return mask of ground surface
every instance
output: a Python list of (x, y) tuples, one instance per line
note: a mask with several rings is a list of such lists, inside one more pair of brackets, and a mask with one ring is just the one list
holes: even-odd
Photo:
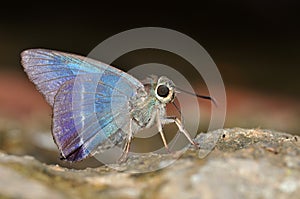
[(120, 165), (103, 166), (96, 168), (89, 168), (82, 170), (69, 169), (54, 165), (44, 164), (29, 156), (17, 156), (0, 153), (0, 198), (203, 198), (207, 199), (214, 198), (285, 198), (294, 199), (299, 198), (300, 192), (300, 137), (288, 134), (275, 132), (270, 130), (235, 128), (215, 131), (199, 135), (196, 140), (200, 143), (203, 149), (197, 150), (191, 147), (184, 152), (164, 155), (148, 154), (139, 157), (133, 156), (126, 162)]

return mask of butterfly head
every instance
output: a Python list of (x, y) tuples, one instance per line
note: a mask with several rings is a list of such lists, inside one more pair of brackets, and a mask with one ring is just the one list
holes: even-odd
[(175, 97), (176, 90), (175, 89), (175, 84), (171, 80), (164, 76), (162, 76), (158, 79), (157, 84), (155, 90), (155, 94), (157, 99), (161, 102), (166, 104), (173, 101)]

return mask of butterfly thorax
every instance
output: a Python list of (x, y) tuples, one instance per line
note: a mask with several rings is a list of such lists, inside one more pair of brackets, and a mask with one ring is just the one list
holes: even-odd
[(164, 117), (166, 113), (166, 104), (174, 100), (175, 95), (174, 88), (175, 86), (173, 82), (167, 78), (163, 76), (159, 78), (155, 77), (156, 76), (152, 76), (144, 80), (144, 88), (138, 91), (132, 100), (130, 100), (130, 109), (131, 117), (135, 124), (136, 124), (138, 129), (134, 129), (134, 131), (137, 130), (137, 131), (143, 128), (148, 128), (152, 126), (152, 125), (156, 123), (157, 116), (160, 117)]
[(149, 127), (153, 125), (149, 123), (154, 123), (155, 116), (157, 108), (162, 105), (157, 99), (155, 96), (154, 89), (150, 88), (151, 89), (147, 92), (142, 92), (138, 93), (134, 100), (133, 99), (130, 103), (130, 109), (131, 117), (134, 123), (135, 123), (141, 128)]

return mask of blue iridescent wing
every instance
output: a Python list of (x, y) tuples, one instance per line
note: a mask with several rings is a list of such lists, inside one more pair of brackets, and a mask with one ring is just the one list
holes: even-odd
[(29, 78), (36, 86), (38, 90), (42, 93), (49, 104), (53, 107), (55, 96), (62, 85), (66, 82), (72, 79), (81, 74), (98, 73), (110, 72), (109, 76), (121, 76), (125, 77), (128, 81), (126, 82), (134, 89), (138, 87), (142, 87), (142, 84), (136, 79), (130, 75), (118, 69), (101, 62), (85, 57), (68, 53), (61, 52), (52, 50), (42, 49), (31, 49), (21, 52), (21, 62)]
[(95, 152), (100, 145), (114, 137), (118, 136), (122, 138), (127, 131), (130, 118), (129, 111), (129, 99), (136, 94), (138, 89), (143, 89), (143, 85), (133, 77), (128, 74), (110, 66), (94, 60), (76, 55), (49, 50), (35, 49), (22, 52), (22, 63), (29, 77), (48, 101), (53, 107), (53, 127), (52, 131), (54, 139), (62, 155), (62, 158), (71, 161), (80, 161)]
[[(110, 81), (105, 83), (99, 80), (99, 74), (87, 74), (89, 75), (80, 76), (65, 83), (58, 92), (55, 101), (53, 109), (53, 136), (62, 154), (62, 158), (71, 161), (76, 161), (81, 160), (94, 153), (99, 146), (111, 139), (111, 142), (115, 139), (110, 137), (123, 135), (123, 140), (129, 128), (130, 118), (128, 99), (128, 95), (131, 88), (126, 88), (126, 80), (122, 78), (118, 80), (117, 85)], [(114, 145), (118, 143), (112, 143), (110, 145)]]

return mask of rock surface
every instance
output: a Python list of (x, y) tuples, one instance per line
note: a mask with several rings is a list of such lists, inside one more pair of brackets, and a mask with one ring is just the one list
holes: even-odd
[(298, 199), (300, 195), (300, 137), (288, 134), (276, 132), (270, 130), (234, 128), (214, 131), (199, 136), (195, 139), (201, 146), (200, 150), (190, 147), (184, 153), (162, 154), (146, 154), (142, 156), (131, 156), (125, 163), (80, 170), (69, 169), (54, 165), (46, 165), (29, 156), (12, 156), (0, 151), (0, 198), (165, 198), (202, 198), (206, 199), (221, 198), (281, 198)]

